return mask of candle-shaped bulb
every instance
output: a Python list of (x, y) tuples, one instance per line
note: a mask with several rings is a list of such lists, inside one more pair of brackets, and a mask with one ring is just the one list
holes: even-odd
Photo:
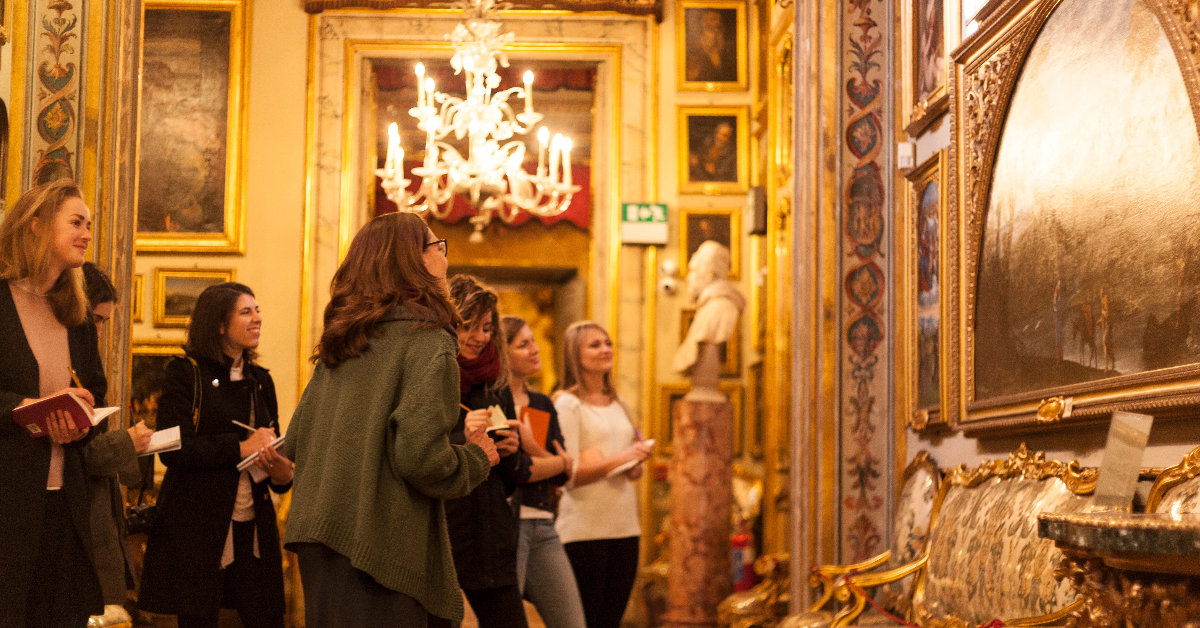
[(466, 56), (464, 59), (464, 67), (466, 71), (470, 72), (474, 70), (474, 61), (472, 56)]
[(434, 99), (434, 82), (432, 78), (426, 78), (424, 83), (425, 89), (427, 93), (427, 106), (435, 106)]
[(570, 156), (570, 152), (573, 144), (569, 137), (564, 137), (561, 143), (561, 147), (563, 155), (563, 181), (566, 186), (572, 186), (572, 178)]
[(397, 123), (391, 123), (388, 128), (388, 146), (385, 164), (385, 169), (391, 171), (395, 170), (396, 164), (396, 152), (399, 148), (400, 142)]
[(561, 143), (562, 138), (561, 134), (555, 134), (550, 144), (549, 176), (552, 183), (560, 180), (558, 172)]
[(537, 176), (541, 177), (545, 176), (545, 158), (549, 136), (549, 132), (547, 127), (543, 126), (538, 130), (537, 137), (539, 141), (538, 162)]
[(425, 68), (423, 63), (417, 63), (415, 68), (417, 77), (418, 97), (418, 107), (424, 107), (426, 104), (425, 92), (423, 87)]
[(532, 85), (534, 77), (533, 72), (527, 70), (523, 76), (525, 88), (525, 114), (532, 114)]
[(532, 85), (534, 77), (532, 71), (527, 71), (523, 74), (523, 79), (524, 83), (527, 87)]
[(416, 75), (420, 78), (424, 77), (425, 69), (423, 63), (418, 62), (415, 67)]

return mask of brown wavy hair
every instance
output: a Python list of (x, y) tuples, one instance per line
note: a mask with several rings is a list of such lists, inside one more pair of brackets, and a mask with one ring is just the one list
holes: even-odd
[[(42, 277), (49, 269), (51, 260), (52, 228), (33, 230), (35, 217), (40, 225), (50, 227), (65, 201), (74, 198), (82, 198), (80, 190), (74, 181), (62, 179), (52, 183), (36, 186), (25, 192), (9, 210), (0, 224), (0, 280), (17, 281)], [(91, 320), (81, 268), (71, 268), (62, 272), (46, 295), (56, 319), (65, 326), (72, 327)]]
[(506, 336), (500, 322), (498, 307), (498, 295), (494, 289), (476, 277), (469, 275), (455, 275), (450, 282), (450, 295), (463, 321), (462, 326), (482, 325), (485, 319), (490, 320), (492, 327), (491, 341), (500, 364), (500, 374), (496, 381), (489, 387), (496, 390), (507, 387), (510, 375), (508, 361)]
[[(611, 337), (605, 329), (596, 322), (585, 320), (571, 324), (564, 333), (564, 376), (560, 383), (560, 389), (578, 396), (582, 387), (582, 378), (583, 370), (581, 360), (582, 341), (584, 332), (590, 329), (598, 330), (611, 340)], [(612, 379), (612, 370), (603, 375), (603, 388), (601, 392), (610, 396), (615, 399), (617, 395)]]
[(404, 303), (415, 305), (413, 314), (424, 319), (418, 322), (419, 328), (438, 328), (460, 325), (462, 320), (447, 294), (444, 282), (427, 270), (423, 260), (428, 229), (424, 221), (414, 213), (400, 212), (379, 216), (368, 222), (354, 238), (331, 283), (331, 299), (324, 312), (324, 330), (312, 360), (332, 368), (369, 350), (371, 338), (379, 336), (378, 323), (391, 307)]

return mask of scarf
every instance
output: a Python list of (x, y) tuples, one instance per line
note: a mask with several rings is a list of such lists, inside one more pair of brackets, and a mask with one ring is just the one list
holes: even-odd
[(465, 394), (478, 384), (490, 383), (496, 381), (500, 374), (500, 362), (493, 342), (488, 342), (479, 356), (473, 359), (464, 358), (461, 353), (456, 357), (460, 370), (460, 394)]

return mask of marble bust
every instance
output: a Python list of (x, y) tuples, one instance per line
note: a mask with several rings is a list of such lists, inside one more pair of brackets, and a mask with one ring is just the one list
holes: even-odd
[(709, 240), (702, 243), (690, 259), (688, 265), (687, 285), (689, 297), (697, 303), (697, 312), (686, 336), (674, 356), (673, 367), (678, 373), (699, 375), (697, 367), (703, 354), (710, 354), (713, 360), (717, 359), (719, 345), (731, 339), (746, 300), (734, 284), (727, 279), (730, 270), (731, 258), (729, 249), (714, 241)]

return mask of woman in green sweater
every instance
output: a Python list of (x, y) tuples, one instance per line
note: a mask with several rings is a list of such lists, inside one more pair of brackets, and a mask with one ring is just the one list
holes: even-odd
[(425, 627), (430, 615), (460, 622), (464, 613), (446, 529), (443, 500), (464, 496), (486, 479), (499, 458), (484, 424), (469, 424), (464, 445), (451, 445), (448, 435), (459, 419), (459, 377), (454, 327), (462, 321), (446, 295), (446, 246), (411, 212), (377, 216), (357, 234), (331, 284), (331, 299), (324, 316), (324, 331), (316, 351), (316, 368), (289, 426), (283, 453), (296, 464), (291, 511), (284, 540), (287, 548), (297, 553), (304, 591), (307, 625), (325, 628), (358, 627)]

